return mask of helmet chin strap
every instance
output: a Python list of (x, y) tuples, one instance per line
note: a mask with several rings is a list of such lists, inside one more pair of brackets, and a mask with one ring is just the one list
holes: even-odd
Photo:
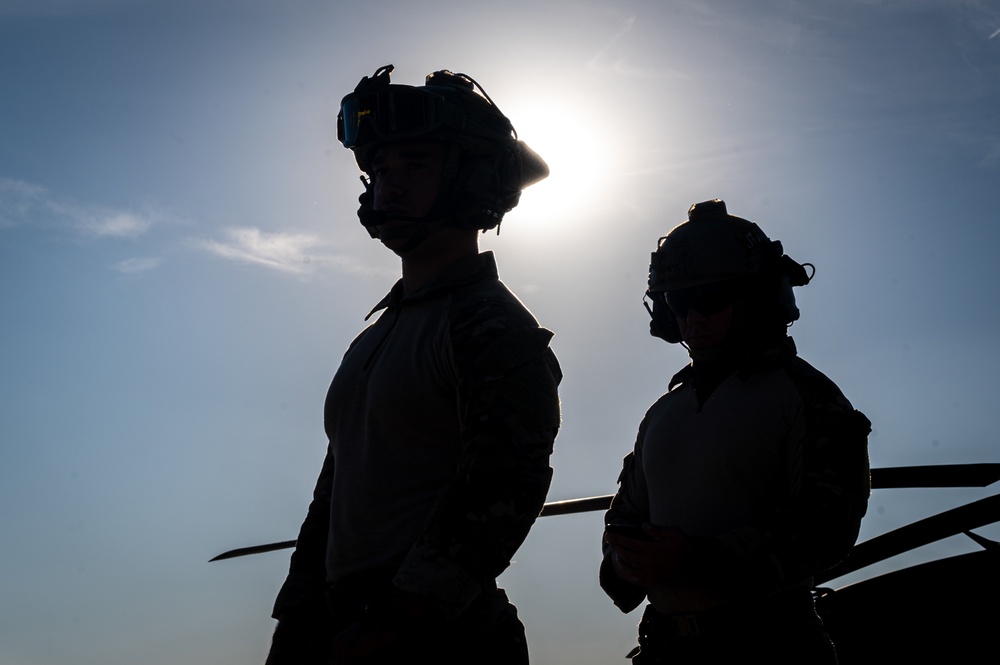
[(687, 350), (689, 355), (695, 363), (708, 363), (723, 362), (738, 356), (742, 346), (736, 343), (727, 336), (720, 344), (711, 347), (693, 348), (687, 343), (683, 341), (679, 343)]
[[(461, 226), (453, 220), (446, 201), (447, 196), (440, 194), (434, 205), (427, 215), (419, 217), (405, 215), (389, 214), (374, 209), (373, 183), (362, 175), (361, 180), (366, 189), (359, 197), (358, 217), (372, 238), (380, 240), (384, 244), (387, 240), (408, 239), (404, 246), (392, 250), (399, 254), (404, 254), (412, 250), (438, 229), (448, 225)], [(398, 222), (390, 226), (386, 222)]]
[(400, 239), (408, 240), (402, 246), (392, 250), (399, 254), (404, 254), (415, 248), (435, 231), (443, 225), (439, 220), (430, 220), (426, 218), (420, 218), (382, 215), (382, 222), (392, 221), (401, 222), (395, 224), (384, 226), (380, 229), (376, 229), (377, 238), (384, 244), (388, 241)]

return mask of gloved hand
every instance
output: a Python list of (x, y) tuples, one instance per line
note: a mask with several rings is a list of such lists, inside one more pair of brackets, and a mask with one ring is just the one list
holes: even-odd
[(334, 665), (374, 665), (378, 663), (404, 662), (415, 652), (424, 652), (426, 644), (434, 641), (434, 637), (441, 628), (443, 619), (439, 610), (417, 595), (394, 589), (385, 597), (371, 604), (364, 619), (347, 627), (334, 638), (332, 648)]
[(605, 533), (605, 540), (612, 548), (611, 560), (615, 573), (619, 578), (637, 586), (648, 588), (667, 581), (677, 575), (693, 551), (693, 545), (686, 535), (676, 528), (645, 523), (641, 526), (647, 538), (634, 538), (609, 532)]
[(293, 616), (278, 622), (272, 637), (272, 644), (264, 665), (327, 665), (330, 661), (332, 637), (327, 617), (301, 616)]

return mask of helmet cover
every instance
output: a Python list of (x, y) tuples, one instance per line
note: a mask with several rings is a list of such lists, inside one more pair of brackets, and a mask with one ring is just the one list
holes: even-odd
[[(427, 75), (424, 86), (416, 87), (389, 83), (393, 65), (386, 65), (370, 77), (364, 77), (353, 92), (343, 98), (338, 119), (338, 139), (353, 152), (360, 168), (369, 174), (371, 157), (385, 144), (411, 142), (441, 142), (452, 146), (438, 203), (430, 217), (446, 217), (451, 224), (485, 230), (498, 226), (504, 214), (516, 206), (522, 189), (546, 177), (549, 169), (544, 161), (522, 141), (518, 140), (512, 124), (471, 77), (443, 70)], [(362, 196), (359, 216), (374, 238), (380, 214), (371, 209), (372, 202), (370, 189)]]
[(689, 304), (694, 298), (708, 299), (713, 308), (727, 292), (735, 298), (752, 297), (756, 306), (766, 308), (772, 317), (786, 325), (798, 319), (799, 312), (796, 306), (792, 286), (806, 285), (812, 277), (804, 267), (785, 255), (780, 242), (770, 240), (755, 222), (728, 214), (724, 201), (716, 199), (692, 205), (689, 209), (687, 221), (677, 226), (659, 240), (656, 250), (651, 255), (647, 295), (653, 303), (645, 305), (652, 317), (650, 333), (673, 343), (682, 341), (674, 313), (667, 300)]

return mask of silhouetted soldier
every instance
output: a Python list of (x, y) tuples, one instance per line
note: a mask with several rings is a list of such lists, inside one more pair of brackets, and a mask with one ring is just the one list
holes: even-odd
[(607, 514), (601, 585), (622, 611), (628, 612), (649, 598), (639, 628), (639, 647), (630, 655), (635, 663), (835, 663), (835, 653), (813, 606), (811, 576), (843, 559), (856, 540), (870, 490), (867, 449), (868, 419), (853, 408), (834, 383), (800, 358), (785, 328), (799, 316), (791, 289), (812, 279), (804, 267), (791, 259), (752, 222), (728, 214), (723, 201), (713, 200), (692, 206), (687, 220), (661, 239), (651, 259), (648, 296), (652, 303), (651, 334), (686, 347), (693, 362), (670, 380), (669, 391), (648, 410), (641, 424), (633, 452), (625, 457), (619, 489)]
[(367, 77), (343, 100), (338, 121), (339, 138), (368, 176), (358, 215), (369, 233), (402, 258), (402, 278), (373, 310), (384, 312), (352, 342), (331, 384), (324, 409), (329, 448), (273, 614), (278, 622), (267, 663), (273, 665), (325, 663), (527, 663), (524, 629), (496, 578), (508, 565), (540, 511), (551, 479), (549, 457), (560, 420), (557, 387), (562, 374), (548, 345), (551, 336), (498, 279), (493, 255), (478, 251), (478, 232), (494, 228), (518, 202), (521, 189), (547, 176), (546, 164), (516, 137), (510, 122), (468, 76), (442, 71), (429, 75), (424, 86), (389, 85), (390, 65)]

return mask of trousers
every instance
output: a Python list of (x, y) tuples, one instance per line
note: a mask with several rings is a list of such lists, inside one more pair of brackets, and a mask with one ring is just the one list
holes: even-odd
[(703, 665), (750, 662), (774, 665), (837, 665), (836, 651), (815, 609), (811, 593), (803, 588), (779, 592), (770, 597), (751, 602), (740, 602), (696, 614), (672, 615), (662, 613), (647, 604), (639, 625), (639, 647), (628, 654), (634, 665), (682, 665), (690, 663)]

